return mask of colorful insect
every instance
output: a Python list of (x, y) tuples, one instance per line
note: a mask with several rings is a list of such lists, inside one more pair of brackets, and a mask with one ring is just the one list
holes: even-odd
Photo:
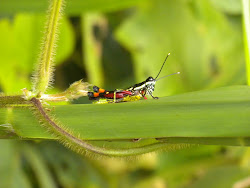
[(180, 74), (180, 72), (174, 73), (157, 79), (161, 72), (167, 59), (170, 54), (170, 52), (165, 59), (163, 64), (159, 72), (155, 78), (151, 77), (149, 77), (144, 81), (140, 83), (134, 85), (124, 90), (125, 89), (117, 89), (113, 91), (108, 91), (104, 89), (102, 89), (96, 86), (93, 86), (93, 92), (88, 92), (89, 101), (90, 100), (95, 100), (97, 104), (108, 103), (113, 103), (122, 102), (135, 101), (139, 100), (143, 97), (145, 99), (147, 99), (145, 95), (148, 94), (154, 99), (158, 99), (158, 97), (154, 97), (153, 94), (155, 87), (155, 82), (159, 80), (166, 77), (176, 74)]

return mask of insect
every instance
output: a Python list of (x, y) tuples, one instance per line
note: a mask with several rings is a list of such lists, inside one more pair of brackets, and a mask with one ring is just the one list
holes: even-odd
[(153, 99), (158, 99), (158, 97), (153, 96), (154, 88), (155, 90), (155, 85), (156, 81), (169, 76), (177, 74), (180, 74), (180, 72), (175, 73), (159, 78), (158, 78), (161, 72), (170, 53), (166, 56), (166, 57), (160, 70), (156, 77), (154, 78), (150, 76), (144, 81), (134, 85), (126, 89), (116, 89), (113, 91), (108, 91), (104, 89), (102, 89), (96, 86), (93, 86), (93, 92), (88, 92), (89, 101), (90, 100), (95, 100), (97, 104), (107, 103), (126, 102), (131, 101), (135, 101), (139, 100), (143, 97), (145, 99), (147, 99), (145, 94), (149, 94)]

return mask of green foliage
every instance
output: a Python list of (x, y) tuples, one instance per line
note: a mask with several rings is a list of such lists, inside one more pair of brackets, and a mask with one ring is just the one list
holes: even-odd
[(181, 78), (174, 77), (160, 81), (156, 90), (156, 94), (164, 95), (184, 91), (189, 91), (234, 84), (241, 84), (245, 82), (243, 43), (241, 31), (232, 25), (223, 13), (215, 9), (208, 0), (202, 1), (195, 1), (191, 4), (183, 1), (161, 1), (147, 1), (144, 6), (139, 7), (137, 12), (129, 19), (125, 21), (121, 27), (116, 31), (116, 35), (123, 44), (131, 50), (135, 64), (135, 70), (137, 81), (140, 81), (149, 75), (155, 76), (168, 52), (172, 54), (169, 58), (167, 68), (169, 73), (181, 71)]
[[(35, 64), (38, 60), (39, 48), (44, 28), (45, 15), (36, 15), (20, 13), (14, 16), (13, 21), (6, 18), (0, 20), (0, 28), (1, 32), (0, 39), (1, 43), (0, 50), (0, 59), (1, 63), (0, 76), (0, 88), (6, 93), (10, 93), (17, 92), (21, 93), (22, 88), (31, 88), (30, 76), (34, 69)], [(60, 64), (72, 53), (74, 44), (74, 38), (72, 26), (67, 18), (64, 18), (61, 23), (60, 27), (61, 31), (59, 35), (58, 46), (55, 59), (55, 63), (58, 65)]]
[[(128, 0), (124, 1), (114, 0), (100, 0), (90, 1), (74, 0), (70, 0), (66, 2), (67, 6), (65, 12), (70, 15), (78, 15), (84, 12), (93, 11), (115, 11), (126, 8), (129, 8), (138, 4), (144, 1), (145, 0)], [(42, 13), (46, 11), (48, 7), (49, 3), (47, 0), (34, 1), (30, 0), (24, 0), (21, 2), (18, 0), (12, 0), (8, 1), (1, 1), (0, 4), (0, 12), (5, 15), (12, 15), (18, 12), (31, 12)]]
[[(127, 103), (98, 105), (89, 104), (75, 105), (62, 105), (54, 106), (51, 113), (62, 123), (68, 128), (72, 130), (83, 138), (89, 140), (106, 140), (142, 138), (181, 137), (195, 138), (198, 137), (214, 137), (211, 141), (221, 137), (226, 139), (232, 137), (240, 145), (240, 138), (246, 137), (250, 137), (248, 130), (249, 115), (250, 89), (248, 86), (232, 86), (204, 91), (200, 91), (167, 97), (160, 98), (159, 100), (147, 100)], [(11, 116), (11, 120), (2, 121), (1, 124), (10, 123), (18, 135), (24, 138), (53, 138), (39, 126), (39, 122), (32, 115), (29, 109), (14, 109)], [(6, 113), (6, 109), (0, 109), (1, 116), (4, 117), (4, 113)]]
[(94, 31), (93, 33), (93, 28), (99, 26), (103, 31), (101, 32), (107, 32), (107, 27), (106, 29), (107, 25), (105, 18), (101, 15), (100, 15), (93, 13), (86, 13), (88, 14), (83, 14), (81, 18), (82, 24), (81, 22), (82, 28), (82, 34), (84, 38), (82, 45), (83, 45), (83, 52), (86, 64), (85, 66), (87, 71), (89, 75), (89, 79), (88, 77), (90, 83), (94, 83), (99, 86), (103, 86), (104, 76), (101, 59), (102, 57), (103, 49), (101, 41), (97, 40)]
[[(159, 81), (156, 86), (155, 96), (160, 96), (198, 90), (246, 83), (241, 16), (241, 4), (237, 1), (194, 0), (190, 1), (181, 0), (175, 1), (130, 0), (126, 1), (111, 0), (107, 1), (99, 0), (92, 1), (70, 0), (66, 4), (65, 14), (60, 30), (58, 48), (56, 55), (56, 71), (55, 84), (56, 90), (65, 89), (73, 82), (82, 78), (100, 85), (106, 85), (113, 89), (115, 84), (121, 88), (134, 84), (131, 80), (142, 81), (147, 77), (156, 75), (167, 53), (172, 52), (166, 67), (161, 76), (178, 71), (182, 74)], [(5, 140), (1, 142), (1, 157), (0, 168), (1, 174), (0, 187), (141, 187), (231, 187), (243, 182), (249, 174), (249, 150), (243, 148), (215, 147), (210, 146), (152, 155), (133, 162), (129, 161), (83, 158), (53, 142), (30, 143), (25, 144)], [(249, 117), (249, 89), (245, 86), (228, 87), (202, 91), (163, 98), (157, 101), (151, 100), (120, 104), (95, 105), (89, 104), (55, 106), (52, 112), (61, 122), (86, 139), (101, 139), (154, 138), (160, 136), (172, 136), (159, 141), (176, 144), (183, 143), (215, 144), (222, 145), (249, 145), (249, 139)], [(24, 87), (31, 88), (30, 79), (37, 58), (45, 18), (37, 13), (44, 13), (48, 5), (47, 0), (36, 1), (26, 0), (0, 1), (0, 63), (0, 89), (5, 93), (17, 93)], [(40, 138), (53, 139), (53, 137), (37, 124), (38, 123), (27, 108), (11, 109), (0, 108), (0, 138)], [(146, 139), (135, 143), (128, 141), (113, 141), (109, 143), (101, 141), (94, 141), (91, 143), (101, 146), (119, 148), (129, 148), (156, 142), (154, 139)], [(106, 21), (105, 26), (96, 26), (105, 34), (100, 38), (93, 32), (96, 20), (88, 19), (90, 15), (97, 15), (96, 11), (102, 11), (102, 18)], [(249, 57), (246, 29), (244, 26), (245, 57)], [(101, 46), (102, 51), (101, 55), (93, 51)], [(81, 103), (87, 101), (83, 98), (73, 102)], [(113, 75), (113, 80), (104, 75)], [(86, 45), (88, 39), (93, 46)], [(88, 61), (95, 57), (98, 61)], [(116, 70), (108, 74), (106, 70)]]
[(221, 11), (226, 13), (235, 15), (236, 14), (241, 14), (242, 10), (242, 5), (241, 1), (235, 0), (223, 0), (217, 1), (215, 0), (211, 0), (212, 4), (217, 8), (221, 10)]
[(250, 85), (250, 23), (249, 25), (250, 19), (250, 5), (249, 1), (243, 0), (242, 1), (244, 7), (243, 10), (243, 25), (244, 39), (245, 53), (246, 63), (247, 73), (247, 77), (248, 85)]

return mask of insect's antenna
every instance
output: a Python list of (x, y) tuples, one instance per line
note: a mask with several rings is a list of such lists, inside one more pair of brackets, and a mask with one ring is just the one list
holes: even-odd
[(162, 68), (163, 68), (165, 63), (167, 59), (170, 54), (169, 52), (165, 59), (163, 64), (158, 74), (155, 79), (158, 79), (156, 78), (160, 75)]
[(166, 76), (160, 78), (155, 81), (157, 81), (161, 79), (172, 75), (179, 74), (181, 73), (179, 72), (175, 73), (173, 73)]

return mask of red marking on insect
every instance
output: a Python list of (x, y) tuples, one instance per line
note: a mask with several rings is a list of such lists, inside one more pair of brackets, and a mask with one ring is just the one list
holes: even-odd
[(88, 95), (90, 99), (97, 99), (98, 97), (101, 98), (113, 99), (115, 98), (117, 99), (121, 99), (129, 95), (130, 96), (134, 94), (130, 91), (122, 90), (114, 91), (110, 91), (102, 90), (102, 92), (101, 93), (93, 92), (88, 92)]
[(133, 93), (129, 91), (123, 90), (119, 91), (118, 90), (115, 94), (114, 91), (110, 92), (107, 92), (102, 96), (106, 98), (114, 99), (114, 94), (117, 99), (123, 98), (129, 95), (132, 95)]
[(145, 100), (146, 99), (148, 98), (145, 96), (145, 91), (143, 90), (142, 89), (141, 94)]

